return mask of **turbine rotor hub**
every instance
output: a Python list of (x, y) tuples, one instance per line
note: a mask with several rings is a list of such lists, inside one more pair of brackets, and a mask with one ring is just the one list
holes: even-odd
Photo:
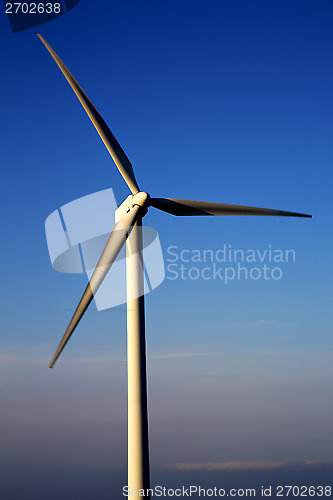
[(148, 203), (147, 203), (150, 198), (149, 194), (148, 193), (139, 191), (139, 192), (135, 194), (130, 196), (132, 199), (132, 206), (138, 205), (139, 206), (143, 207), (148, 205)]
[(146, 215), (149, 204), (150, 197), (148, 193), (140, 191), (127, 197), (124, 201), (118, 208), (115, 213), (115, 223), (117, 223), (124, 215), (128, 213), (136, 206), (141, 207), (142, 216)]

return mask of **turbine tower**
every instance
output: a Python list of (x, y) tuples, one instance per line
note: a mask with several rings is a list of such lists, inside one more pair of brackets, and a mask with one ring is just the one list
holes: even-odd
[(127, 322), (128, 412), (128, 487), (131, 491), (148, 490), (150, 486), (149, 465), (148, 417), (147, 402), (146, 361), (144, 299), (144, 283), (142, 253), (143, 248), (142, 235), (142, 220), (150, 206), (176, 216), (199, 216), (246, 215), (311, 217), (311, 215), (254, 207), (169, 198), (152, 198), (145, 192), (140, 191), (130, 161), (103, 119), (67, 68), (42, 36), (38, 35), (68, 81), (95, 127), (132, 194), (128, 196), (116, 211), (115, 224), (95, 269), (62, 339), (50, 364), (52, 368), (78, 324), (122, 248), (126, 243)]

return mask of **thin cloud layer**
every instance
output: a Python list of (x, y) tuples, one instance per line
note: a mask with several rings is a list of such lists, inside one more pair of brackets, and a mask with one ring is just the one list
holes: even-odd
[(272, 320), (268, 320), (262, 319), (263, 320), (259, 320), (251, 325), (251, 326), (255, 326), (272, 325), (273, 323), (273, 321)]
[(177, 352), (152, 355), (148, 356), (148, 359), (152, 360), (159, 359), (159, 360), (166, 359), (186, 358), (193, 357), (198, 357), (207, 356), (211, 355), (211, 353), (205, 352), (194, 352), (188, 351), (190, 352)]
[(333, 462), (327, 462), (312, 460), (306, 461), (267, 461), (241, 461), (219, 462), (184, 463), (169, 464), (164, 467), (168, 469), (179, 471), (259, 471), (272, 470), (270, 471), (300, 467), (312, 467), (325, 465), (326, 466), (333, 467)]

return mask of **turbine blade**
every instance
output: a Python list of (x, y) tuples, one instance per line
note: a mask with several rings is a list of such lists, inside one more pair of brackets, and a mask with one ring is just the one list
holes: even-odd
[(61, 353), (72, 334), (96, 293), (117, 257), (139, 216), (139, 206), (134, 206), (132, 210), (121, 219), (114, 227), (110, 235), (92, 276), (87, 286), (63, 337), (49, 366), (51, 369)]
[(137, 193), (140, 190), (136, 181), (132, 166), (129, 160), (120, 145), (103, 119), (70, 72), (50, 46), (40, 34), (38, 36), (45, 46), (59, 67), (77, 96), (92, 122), (114, 161), (117, 167), (133, 194)]
[(312, 217), (311, 215), (292, 212), (254, 207), (217, 203), (189, 200), (162, 198), (150, 198), (150, 205), (162, 211), (178, 216), (195, 216), (199, 215), (204, 216), (212, 215), (216, 216), (233, 215), (244, 215), (279, 216)]

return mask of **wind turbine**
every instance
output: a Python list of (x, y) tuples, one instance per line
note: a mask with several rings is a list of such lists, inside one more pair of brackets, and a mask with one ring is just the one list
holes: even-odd
[(68, 81), (95, 127), (132, 194), (126, 198), (116, 211), (115, 224), (95, 269), (62, 339), (50, 364), (52, 368), (85, 312), (122, 248), (126, 244), (127, 317), (127, 359), (128, 381), (128, 486), (130, 491), (148, 490), (150, 486), (147, 396), (144, 300), (144, 282), (142, 256), (143, 243), (142, 238), (142, 220), (150, 206), (176, 216), (199, 216), (246, 215), (311, 217), (311, 215), (285, 211), (245, 206), (189, 200), (165, 198), (151, 198), (148, 193), (140, 191), (130, 162), (106, 123), (61, 60), (42, 36), (38, 35)]

